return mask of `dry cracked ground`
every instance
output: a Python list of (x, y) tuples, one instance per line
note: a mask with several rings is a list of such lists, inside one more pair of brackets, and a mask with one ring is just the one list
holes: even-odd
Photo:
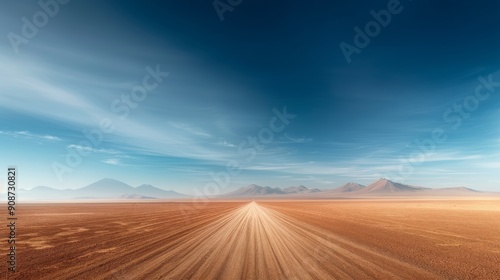
[[(8, 279), (500, 279), (500, 200), (400, 200), (304, 201), (254, 201), (212, 202), (195, 206), (187, 202), (47, 204), (24, 204), (18, 212), (18, 272), (8, 274)], [(2, 276), (6, 273), (3, 265)]]

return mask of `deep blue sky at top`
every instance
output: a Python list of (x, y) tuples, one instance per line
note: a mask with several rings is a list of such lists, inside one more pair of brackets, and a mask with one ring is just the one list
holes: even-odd
[[(332, 188), (348, 181), (368, 183), (381, 177), (390, 177), (397, 181), (432, 187), (464, 185), (486, 190), (498, 190), (500, 161), (500, 88), (478, 103), (465, 117), (454, 111), (443, 117), (454, 106), (472, 98), (481, 76), (500, 82), (500, 29), (498, 1), (400, 1), (401, 13), (392, 15), (390, 23), (348, 62), (338, 45), (343, 41), (354, 46), (355, 26), (362, 28), (374, 18), (369, 12), (385, 9), (390, 1), (243, 1), (221, 21), (211, 1), (73, 1), (59, 7), (59, 11), (15, 52), (7, 34), (22, 34), (23, 16), (31, 21), (35, 13), (42, 10), (37, 1), (5, 1), (0, 4), (2, 42), (0, 46), (0, 153), (4, 165), (15, 164), (23, 171), (26, 189), (41, 184), (61, 188), (81, 187), (104, 177), (111, 177), (135, 185), (146, 183), (188, 193), (212, 180), (210, 172), (221, 174), (229, 161), (238, 161), (242, 173), (231, 176), (227, 191), (251, 183), (275, 186), (304, 185), (313, 187)], [(130, 93), (133, 87), (141, 84), (147, 68), (157, 66), (170, 74), (123, 120), (110, 108), (114, 100)], [(275, 108), (281, 111), (285, 107), (297, 117), (252, 159), (237, 148), (268, 125)], [(111, 119), (116, 128), (95, 145), (84, 147), (82, 131), (95, 129), (103, 118)], [(446, 139), (423, 154), (415, 143), (430, 140), (434, 129), (440, 129)], [(58, 177), (53, 164), (67, 165), (66, 158), (71, 151), (83, 154), (81, 161)]]

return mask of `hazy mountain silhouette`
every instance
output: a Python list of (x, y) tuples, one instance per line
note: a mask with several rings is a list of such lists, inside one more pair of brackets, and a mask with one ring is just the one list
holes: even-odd
[(187, 197), (187, 195), (181, 194), (177, 192), (170, 190), (163, 190), (148, 184), (144, 184), (135, 188), (135, 192), (142, 195), (151, 197), (160, 198), (178, 198)]
[(422, 195), (426, 196), (439, 195), (473, 195), (481, 192), (468, 188), (462, 187), (437, 189), (415, 186), (395, 182), (382, 178), (366, 186), (353, 182), (347, 183), (334, 189), (326, 190), (320, 190), (315, 188), (311, 189), (301, 185), (288, 187), (283, 189), (275, 187), (265, 187), (254, 184), (244, 187), (228, 193), (222, 196), (241, 197), (256, 197), (272, 195), (276, 197), (291, 197), (299, 195), (309, 198), (316, 198), (353, 197), (359, 196), (362, 197), (368, 195), (383, 195), (391, 196), (398, 195)]
[(313, 188), (311, 189), (302, 185), (298, 185), (300, 186), (291, 186), (283, 189), (284, 192), (288, 194), (297, 193), (310, 193), (321, 192), (321, 190), (316, 188)]
[(394, 182), (384, 178), (382, 178), (372, 183), (366, 187), (359, 190), (359, 192), (370, 193), (387, 193), (400, 192), (419, 191), (428, 189), (430, 188), (427, 188), (412, 186)]
[(286, 194), (286, 192), (285, 192), (279, 188), (272, 188), (268, 186), (261, 186), (254, 184), (248, 186), (240, 188), (232, 192), (226, 194), (226, 195), (231, 196), (257, 196), (275, 194)]
[(137, 199), (156, 198), (168, 199), (175, 198), (183, 198), (189, 196), (170, 190), (168, 191), (157, 188), (151, 185), (142, 185), (136, 188), (117, 180), (106, 178), (79, 189), (67, 189), (61, 190), (43, 186), (39, 186), (29, 190), (20, 189), (19, 194), (19, 199), (24, 200), (56, 200), (79, 199), (129, 199), (133, 198)]
[(240, 188), (234, 191), (225, 194), (225, 196), (238, 196), (242, 197), (249, 196), (254, 196), (277, 195), (301, 194), (321, 192), (321, 190), (316, 188), (308, 188), (302, 185), (298, 186), (293, 186), (282, 189), (278, 187), (261, 186), (254, 184), (248, 186)]
[(333, 190), (333, 191), (338, 192), (353, 192), (358, 191), (366, 187), (367, 186), (363, 185), (357, 183), (351, 182), (349, 182), (345, 184)]

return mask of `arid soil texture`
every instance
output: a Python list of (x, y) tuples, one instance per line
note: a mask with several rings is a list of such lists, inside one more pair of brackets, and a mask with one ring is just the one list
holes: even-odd
[[(500, 279), (500, 200), (456, 200), (404, 199), (382, 200), (368, 200), (292, 201), (253, 201), (213, 202), (194, 205), (188, 202), (41, 204), (24, 204), (19, 207), (17, 227), (17, 272), (8, 274), (8, 279)], [(4, 237), (3, 255), (2, 276), (6, 275), (7, 243)]]

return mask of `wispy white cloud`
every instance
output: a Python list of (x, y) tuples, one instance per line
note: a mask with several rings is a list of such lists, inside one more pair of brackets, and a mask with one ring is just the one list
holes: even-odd
[(116, 150), (108, 149), (106, 149), (94, 148), (90, 146), (86, 146), (71, 144), (72, 145), (68, 145), (67, 148), (73, 149), (85, 152), (101, 153), (108, 154), (120, 154), (121, 152)]
[(460, 161), (473, 160), (480, 159), (484, 157), (483, 155), (464, 155), (458, 152), (449, 152), (447, 153), (430, 153), (426, 156), (425, 161), (431, 162), (432, 161)]
[(313, 140), (312, 138), (302, 137), (295, 137), (291, 136), (287, 133), (285, 133), (284, 136), (287, 139), (293, 142), (298, 143), (305, 143), (312, 142)]
[(347, 167), (335, 167), (339, 164), (332, 165), (328, 165), (309, 163), (284, 163), (280, 164), (278, 163), (276, 164), (267, 164), (255, 165), (243, 168), (247, 170), (260, 171), (274, 171), (299, 175), (341, 175), (352, 174), (359, 169)]
[(173, 127), (174, 128), (179, 129), (194, 135), (203, 137), (208, 138), (213, 138), (213, 135), (207, 132), (200, 128), (183, 123), (173, 122), (169, 122), (169, 125)]
[(237, 146), (225, 140), (222, 140), (220, 141), (216, 144), (227, 147), (234, 148)]
[[(187, 158), (198, 160), (225, 161), (235, 153), (227, 151), (222, 151), (215, 145), (210, 146), (208, 139), (214, 139), (214, 133), (191, 123), (199, 121), (198, 117), (185, 122), (178, 122), (168, 121), (165, 127), (165, 115), (149, 115), (146, 106), (153, 106), (154, 102), (148, 99), (136, 109), (131, 109), (130, 115), (122, 120), (110, 110), (113, 99), (103, 98), (109, 96), (101, 93), (111, 87), (108, 80), (97, 77), (92, 77), (87, 73), (81, 73), (85, 78), (93, 81), (88, 88), (76, 87), (70, 83), (61, 83), (69, 77), (56, 64), (49, 67), (40, 61), (35, 60), (26, 62), (22, 68), (18, 66), (19, 62), (6, 57), (5, 63), (0, 66), (7, 74), (0, 78), (0, 88), (5, 94), (0, 95), (0, 107), (4, 107), (14, 111), (18, 114), (32, 116), (71, 126), (78, 131), (98, 128), (100, 121), (104, 118), (112, 119), (117, 128), (112, 134), (104, 134), (103, 141), (110, 145), (118, 145), (136, 152), (150, 154)], [(123, 86), (131, 82), (126, 80), (117, 86), (118, 91), (117, 98), (131, 91)], [(74, 144), (73, 148), (89, 152), (106, 152), (98, 147), (78, 147)], [(46, 68), (51, 69), (50, 76), (55, 79), (41, 79)], [(40, 140), (59, 140), (54, 136), (46, 135)], [(138, 115), (133, 110), (139, 110), (144, 114)], [(26, 106), (27, 102), (37, 105), (33, 106)], [(103, 87), (100, 83), (107, 84)]]
[(62, 139), (56, 136), (50, 135), (44, 135), (32, 133), (28, 131), (0, 131), (0, 134), (16, 138), (24, 139), (29, 140), (35, 140), (56, 141), (61, 141)]
[(120, 160), (115, 158), (112, 158), (108, 159), (102, 160), (102, 162), (107, 164), (114, 165), (122, 165)]
[(500, 169), (500, 161), (493, 161), (489, 162), (485, 162), (479, 163), (477, 165), (480, 167), (485, 168)]

